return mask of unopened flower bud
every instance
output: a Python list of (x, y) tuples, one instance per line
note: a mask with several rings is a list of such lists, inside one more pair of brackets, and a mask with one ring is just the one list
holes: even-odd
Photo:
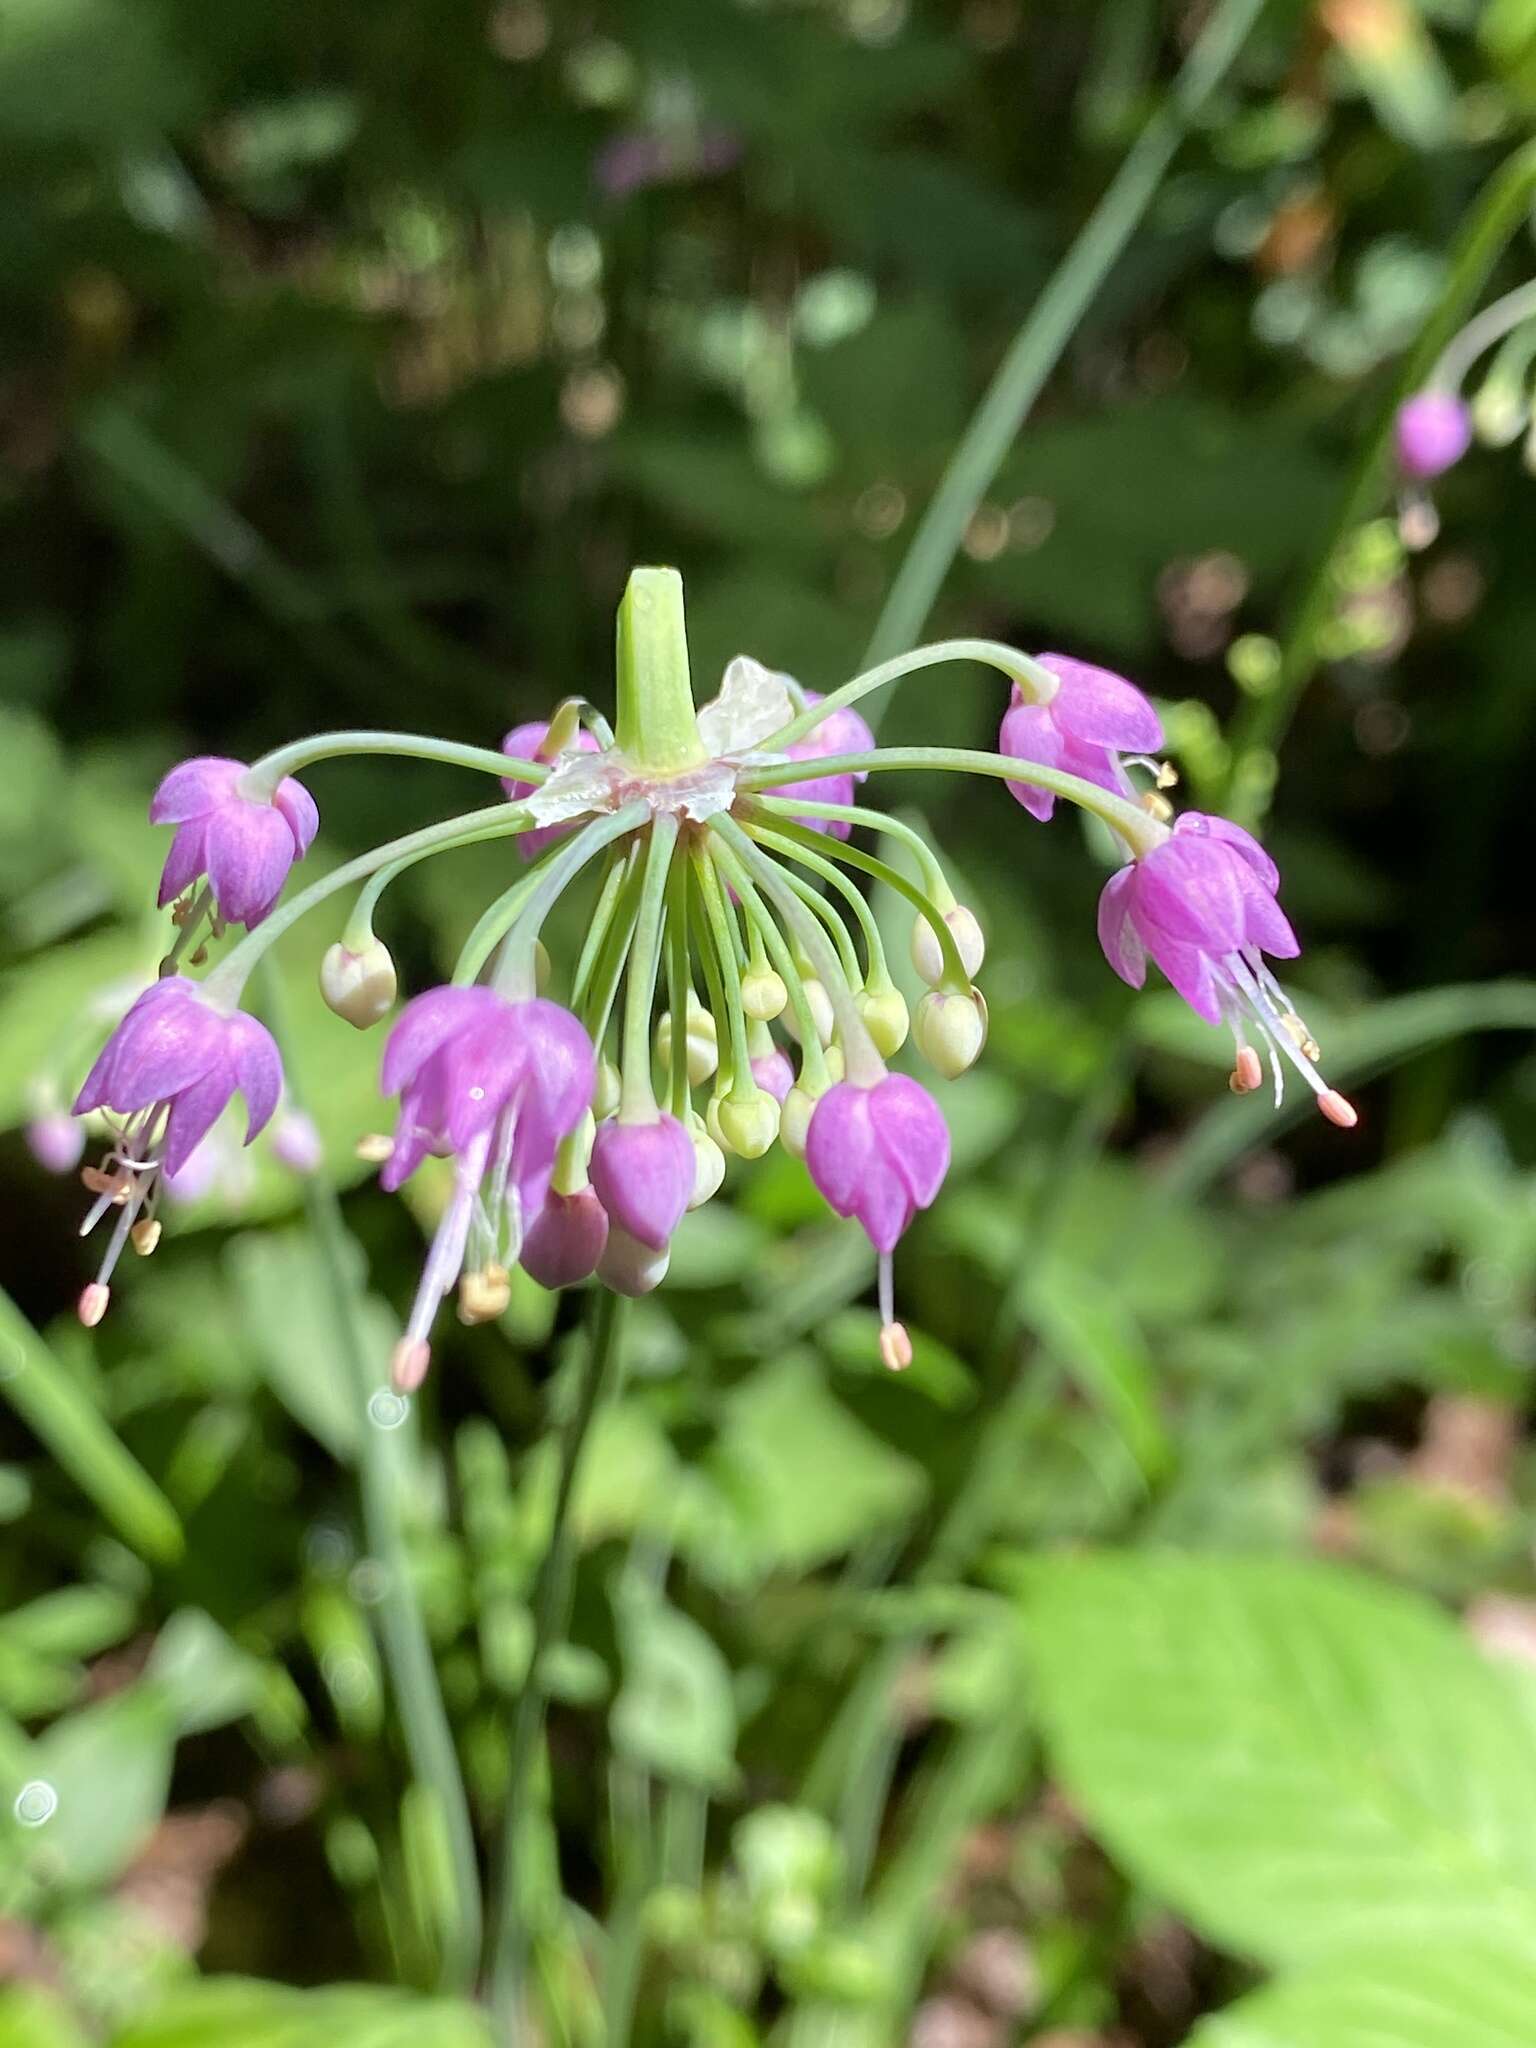
[(607, 1241), (596, 1268), (598, 1278), (614, 1292), (633, 1297), (642, 1296), (655, 1290), (666, 1276), (670, 1260), (670, 1248), (656, 1250), (643, 1244), (619, 1226), (610, 1224)]
[(693, 1191), (687, 1203), (689, 1212), (701, 1208), (717, 1194), (724, 1181), (726, 1165), (725, 1152), (697, 1113), (690, 1113), (687, 1124), (696, 1159), (696, 1174)]
[(987, 1036), (986, 1006), (978, 990), (968, 996), (933, 989), (919, 1002), (913, 1034), (919, 1051), (940, 1074), (952, 1080), (968, 1070), (980, 1055)]
[(616, 1113), (621, 1095), (621, 1076), (618, 1068), (612, 1060), (604, 1059), (598, 1062), (596, 1083), (591, 1107), (594, 1118), (600, 1122)]
[(39, 1114), (26, 1126), (26, 1143), (34, 1158), (46, 1171), (57, 1174), (70, 1173), (78, 1164), (85, 1148), (85, 1131), (83, 1123), (61, 1110)]
[(338, 941), (330, 946), (323, 957), (319, 977), (323, 1000), (334, 1013), (363, 1031), (385, 1017), (396, 999), (398, 983), (393, 958), (382, 942), (375, 938), (361, 952), (354, 952)]
[(780, 1107), (775, 1097), (764, 1089), (754, 1088), (750, 1095), (738, 1095), (734, 1091), (712, 1099), (707, 1111), (710, 1130), (725, 1150), (745, 1159), (758, 1159), (771, 1148), (780, 1127)]
[[(690, 992), (686, 1009), (686, 1060), (688, 1079), (691, 1086), (698, 1086), (715, 1073), (718, 1063), (718, 1040), (716, 1022), (708, 1009)], [(671, 1068), (673, 1025), (671, 1013), (667, 1012), (661, 1017), (656, 1030), (657, 1056), (663, 1067)]]
[[(978, 920), (966, 906), (957, 904), (944, 915), (944, 922), (952, 935), (967, 976), (973, 976), (982, 965), (985, 955), (985, 943)], [(920, 916), (913, 925), (910, 948), (913, 965), (920, 977), (931, 986), (937, 986), (945, 976), (945, 963), (943, 949), (930, 921), (926, 916)]]
[(521, 1249), (520, 1264), (539, 1285), (551, 1290), (572, 1286), (589, 1277), (595, 1271), (609, 1237), (608, 1217), (589, 1184), (568, 1193), (552, 1192), (527, 1230)]
[(863, 989), (856, 998), (856, 1005), (877, 1051), (883, 1056), (889, 1057), (899, 1050), (906, 1040), (910, 1030), (910, 1015), (904, 998), (894, 986), (881, 989)]
[(824, 1048), (824, 1063), (830, 1081), (834, 1083), (843, 1079), (846, 1071), (846, 1062), (843, 1050), (840, 1045), (830, 1044)]
[(740, 990), (743, 1007), (747, 1016), (757, 1021), (772, 1022), (784, 1012), (788, 999), (787, 988), (781, 976), (768, 967), (750, 970), (743, 976)]
[(785, 1098), (781, 1111), (779, 1141), (785, 1151), (798, 1160), (804, 1157), (809, 1126), (817, 1101), (798, 1082)]
[(280, 1117), (273, 1128), (271, 1142), (274, 1154), (283, 1165), (296, 1174), (307, 1176), (318, 1171), (324, 1160), (324, 1149), (320, 1134), (312, 1118), (303, 1111), (289, 1110)]
[[(835, 1026), (835, 1016), (830, 996), (824, 984), (816, 977), (807, 977), (803, 983), (805, 997), (818, 1038), (823, 1046), (830, 1043)], [(785, 1025), (796, 1042), (800, 1043), (800, 1021), (794, 1007), (790, 1006), (785, 1014)]]

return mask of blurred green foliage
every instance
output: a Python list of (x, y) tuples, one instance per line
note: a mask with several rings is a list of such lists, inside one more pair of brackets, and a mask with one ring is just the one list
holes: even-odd
[[(632, 560), (681, 565), (700, 684), (742, 649), (827, 689), (856, 665), (921, 509), (1001, 353), (1170, 77), (1204, 10), (1155, 0), (628, 0), (192, 6), (188, 0), (11, 0), (0, 23), (0, 760), (0, 1077), (8, 1302), (0, 1311), (0, 2035), (26, 2048), (486, 2041), (480, 2014), (437, 1990), (455, 1910), (441, 1815), (407, 1754), (380, 1644), (404, 1572), (428, 1634), (481, 1840), (499, 1817), (578, 1344), (570, 1309), (521, 1284), (500, 1327), (455, 1333), (416, 1411), (366, 1420), (337, 1323), (335, 1241), (269, 1146), (228, 1147), (94, 1340), (75, 1327), (77, 1189), (34, 1163), (19, 1131), (67, 1099), (114, 1013), (164, 948), (145, 798), (167, 761), (348, 723), (426, 727), (481, 744), (570, 691), (608, 700), (613, 608)], [(1131, 1005), (1093, 944), (1098, 850), (1069, 818), (1040, 830), (1002, 794), (904, 783), (989, 926), (986, 1062), (945, 1094), (957, 1170), (902, 1256), (917, 1357), (900, 1382), (877, 1366), (867, 1249), (783, 1158), (745, 1172), (683, 1228), (668, 1286), (634, 1318), (626, 1391), (600, 1420), (575, 1499), (576, 1603), (544, 1679), (554, 1699), (538, 1978), (548, 2041), (943, 2048), (1515, 2048), (1536, 2038), (1536, 1571), (1528, 1386), (1536, 1351), (1536, 1076), (1528, 842), (1536, 496), (1515, 455), (1476, 454), (1444, 484), (1440, 544), (1406, 559), (1383, 507), (1335, 564), (1328, 658), (1282, 753), (1273, 824), (1315, 1029), (1366, 1112), (1357, 1140), (1224, 1096), (1225, 1048), (1164, 994)], [(1457, 222), (1536, 112), (1536, 10), (1528, 0), (1272, 0), (973, 519), (934, 622), (1112, 661), (1157, 693), (1192, 797), (1222, 787), (1232, 716), (1273, 678), (1277, 622), (1348, 479), (1386, 371), (1434, 307)], [(374, 1051), (313, 1001), (321, 927), (282, 949), (283, 1029), (345, 1202), (350, 1328), (381, 1359), (415, 1279), (420, 1216), (362, 1186), (352, 1141), (381, 1120)], [(453, 957), (503, 858), (481, 847), (413, 875), (391, 899), (389, 938), (415, 986)], [(438, 814), (445, 771), (361, 761), (317, 773), (327, 862)], [(884, 736), (987, 743), (999, 705), (973, 677), (897, 697)], [(401, 1548), (374, 1554), (354, 1494), (366, 1444)], [(899, 960), (907, 913), (876, 898)]]

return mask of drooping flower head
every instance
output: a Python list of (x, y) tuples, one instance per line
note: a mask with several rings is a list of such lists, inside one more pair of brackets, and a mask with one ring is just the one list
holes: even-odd
[(1247, 1028), (1252, 1026), (1270, 1055), (1278, 1103), (1282, 1087), (1281, 1054), (1303, 1076), (1329, 1120), (1349, 1128), (1357, 1117), (1344, 1097), (1328, 1087), (1316, 1067), (1317, 1047), (1263, 958), (1294, 958), (1301, 948), (1276, 899), (1279, 876), (1273, 861), (1245, 829), (1218, 817), (1192, 812), (1182, 815), (1159, 845), (1116, 873), (1105, 886), (1099, 906), (1099, 939), (1112, 968), (1132, 987), (1144, 986), (1148, 955), (1199, 1017), (1232, 1029), (1236, 1051), (1232, 1082), (1238, 1093), (1257, 1087), (1262, 1072), (1258, 1054), (1248, 1043)]
[[(101, 1279), (81, 1299), (86, 1321), (98, 1319), (121, 1243), (153, 1248), (152, 1200), (169, 1175), (197, 1176), (199, 1142), (234, 1091), (244, 1089), (254, 1133), (272, 1113), (282, 1084), (276, 1050), (263, 1028), (234, 1009), (251, 969), (297, 917), (348, 884), (361, 891), (320, 972), (323, 998), (347, 1023), (366, 1030), (394, 1003), (396, 969), (373, 925), (388, 883), (419, 859), (488, 840), (517, 848), (497, 895), (472, 922), (449, 983), (409, 1001), (389, 1034), (381, 1081), (400, 1101), (396, 1134), (358, 1145), (396, 1191), (430, 1153), (451, 1161), (450, 1187), (392, 1371), (402, 1390), (421, 1382), (440, 1299), (457, 1285), (461, 1320), (483, 1322), (508, 1306), (513, 1263), (550, 1288), (586, 1280), (635, 1295), (660, 1283), (685, 1215), (715, 1196), (732, 1157), (748, 1162), (778, 1143), (806, 1166), (834, 1212), (861, 1223), (877, 1255), (882, 1356), (899, 1368), (912, 1350), (894, 1311), (893, 1251), (915, 1214), (935, 1201), (949, 1162), (949, 1132), (934, 1096), (886, 1061), (914, 1054), (952, 1081), (984, 1053), (983, 922), (955, 896), (938, 853), (901, 819), (884, 820), (877, 853), (853, 842), (849, 819), (815, 818), (814, 807), (849, 808), (863, 779), (885, 768), (966, 768), (1007, 786), (1042, 821), (1066, 797), (1118, 834), (1131, 862), (1104, 890), (1100, 935), (1118, 973), (1139, 986), (1151, 956), (1203, 1017), (1233, 1026), (1238, 1088), (1262, 1075), (1248, 1031), (1303, 1072), (1335, 1123), (1354, 1114), (1316, 1073), (1316, 1051), (1265, 962), (1297, 952), (1267, 855), (1238, 827), (1194, 813), (1167, 829), (1167, 802), (1135, 781), (1163, 740), (1155, 709), (1125, 678), (1063, 654), (1034, 659), (992, 642), (961, 640), (886, 661), (823, 698), (749, 656), (730, 661), (714, 700), (694, 709), (678, 576), (637, 569), (620, 611), (615, 725), (579, 698), (509, 732), (499, 751), (414, 735), (350, 734), (288, 746), (251, 769), (217, 759), (187, 763), (162, 784), (155, 815), (177, 825), (166, 895), (207, 874), (209, 890), (179, 907), (170, 963), (207, 957), (193, 940), (212, 901), (215, 940), (232, 918), (255, 924), (200, 984), (173, 973), (137, 1000), (88, 1078), (78, 1106), (129, 1120), (91, 1188), (121, 1213)], [(343, 865), (274, 911), (274, 896), (315, 832), (313, 805), (285, 770), (348, 749), (430, 758), (500, 779), (508, 799), (408, 833)], [(998, 754), (876, 747), (857, 703), (871, 690), (950, 658), (993, 667), (1012, 687)], [(911, 959), (927, 988), (913, 1015), (891, 977), (868, 880), (912, 909)], [(290, 1115), (274, 1149), (301, 1170), (320, 1163), (314, 1130)], [(552, 909), (572, 887), (585, 890), (567, 948), (542, 938)]]
[[(1037, 663), (1055, 681), (1054, 692), (1029, 697), (1017, 682), (1001, 726), (998, 750), (1012, 758), (1068, 773), (1116, 794), (1134, 795), (1122, 757), (1155, 755), (1164, 745), (1158, 714), (1140, 690), (1110, 670), (1067, 656), (1045, 653)], [(1037, 819), (1048, 822), (1055, 808), (1055, 795), (1035, 783), (1008, 782), (1010, 793)]]
[(397, 1190), (430, 1152), (454, 1157), (454, 1190), (437, 1230), (406, 1331), (393, 1362), (397, 1386), (418, 1385), (429, 1360), (428, 1335), (439, 1301), (460, 1278), (475, 1238), (474, 1282), (493, 1296), (519, 1252), (527, 1220), (544, 1202), (557, 1150), (586, 1114), (595, 1086), (595, 1054), (580, 1021), (561, 1006), (537, 997), (513, 1002), (490, 988), (445, 986), (409, 1002), (390, 1034), (380, 1075), (383, 1092), (400, 1096), (400, 1114), (393, 1148), (379, 1178), (386, 1189)]
[(157, 898), (164, 908), (206, 875), (217, 917), (225, 924), (257, 925), (270, 913), (295, 862), (303, 858), (318, 830), (318, 811), (308, 792), (293, 777), (283, 777), (270, 799), (248, 793), (249, 765), (236, 760), (209, 756), (184, 761), (163, 779), (150, 803), (150, 822), (176, 826)]
[(282, 1066), (276, 1045), (265, 1027), (245, 1012), (227, 1012), (208, 1000), (193, 981), (173, 975), (157, 982), (141, 995), (116, 1029), (87, 1076), (74, 1103), (75, 1116), (107, 1111), (124, 1119), (119, 1136), (90, 1182), (98, 1198), (83, 1227), (83, 1235), (114, 1205), (121, 1211), (96, 1282), (82, 1295), (81, 1318), (91, 1324), (106, 1310), (110, 1276), (123, 1248), (142, 1217), (151, 1221), (163, 1176), (174, 1176), (185, 1166), (237, 1091), (244, 1095), (248, 1116), (246, 1143), (255, 1138), (270, 1119), (282, 1092)]

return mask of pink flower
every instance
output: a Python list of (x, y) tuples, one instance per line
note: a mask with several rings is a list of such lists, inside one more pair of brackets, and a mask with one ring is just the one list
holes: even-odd
[(163, 908), (206, 874), (211, 886), (217, 915), (225, 922), (255, 927), (272, 910), (294, 863), (304, 857), (318, 830), (318, 812), (308, 792), (293, 778), (284, 778), (270, 801), (242, 794), (240, 782), (251, 771), (246, 763), (221, 757), (197, 757), (175, 767), (160, 784), (150, 805), (150, 822), (177, 827), (162, 875), (158, 900)]
[[(786, 750), (792, 760), (811, 762), (845, 754), (866, 752), (875, 748), (874, 736), (863, 717), (847, 705), (831, 713), (822, 723)], [(773, 793), (779, 797), (819, 803), (850, 805), (855, 801), (856, 785), (866, 779), (862, 772), (814, 778), (777, 787)], [(807, 817), (798, 821), (844, 841), (850, 836), (851, 826), (846, 822)], [(808, 690), (804, 694), (807, 707), (824, 702), (822, 694)]]
[(1472, 439), (1472, 419), (1468, 408), (1460, 397), (1451, 391), (1431, 389), (1417, 393), (1399, 408), (1395, 423), (1395, 445), (1399, 466), (1406, 476), (1421, 481), (1435, 478), (1454, 466), (1467, 451)]
[(85, 1133), (73, 1117), (61, 1110), (52, 1110), (35, 1116), (26, 1126), (25, 1137), (28, 1148), (39, 1165), (52, 1174), (68, 1174), (79, 1162), (85, 1148)]
[(652, 1122), (607, 1121), (597, 1128), (590, 1168), (592, 1184), (611, 1224), (653, 1251), (666, 1248), (694, 1192), (697, 1164), (693, 1142), (682, 1122), (669, 1114), (658, 1114)]
[(782, 1105), (794, 1084), (794, 1070), (787, 1055), (776, 1047), (772, 1051), (751, 1059), (751, 1071), (756, 1084)]
[[(548, 721), (534, 721), (518, 725), (506, 734), (501, 743), (501, 750), (513, 758), (537, 761), (549, 730)], [(548, 847), (572, 829), (570, 824), (555, 824), (531, 829), (517, 837), (516, 843), (520, 856), (529, 861), (536, 859)], [(515, 801), (529, 795), (537, 785), (513, 778), (502, 778), (502, 786), (508, 797)], [(583, 726), (577, 730), (573, 750), (591, 754), (601, 752), (598, 739)]]
[(1098, 923), (1100, 942), (1112, 968), (1133, 988), (1143, 987), (1149, 954), (1194, 1011), (1211, 1024), (1228, 1023), (1238, 1048), (1232, 1086), (1240, 1093), (1257, 1086), (1261, 1072), (1258, 1054), (1247, 1044), (1245, 1024), (1253, 1025), (1270, 1053), (1278, 1102), (1281, 1089), (1280, 1052), (1302, 1073), (1329, 1119), (1346, 1128), (1356, 1123), (1356, 1114), (1343, 1096), (1328, 1088), (1314, 1065), (1318, 1050), (1262, 956), (1293, 958), (1301, 949), (1274, 896), (1280, 879), (1273, 861), (1245, 829), (1219, 817), (1190, 811), (1180, 817), (1167, 837), (1154, 849), (1114, 874), (1101, 893)]
[[(283, 1076), (278, 1049), (265, 1027), (243, 1012), (227, 1013), (205, 1000), (195, 982), (168, 976), (144, 992), (124, 1017), (86, 1078), (73, 1107), (76, 1116), (107, 1109), (127, 1119), (123, 1133), (91, 1180), (99, 1195), (82, 1228), (83, 1235), (114, 1205), (120, 1211), (97, 1280), (81, 1294), (80, 1315), (89, 1326), (100, 1321), (108, 1302), (110, 1276), (125, 1244), (136, 1229), (159, 1230), (148, 1218), (140, 1225), (140, 1211), (158, 1197), (160, 1181), (181, 1173), (237, 1090), (244, 1095), (248, 1114), (247, 1144), (264, 1128), (279, 1101)], [(154, 1248), (152, 1235), (140, 1248)]]
[(397, 1189), (430, 1151), (455, 1158), (454, 1189), (433, 1238), (407, 1327), (391, 1361), (394, 1383), (405, 1391), (420, 1384), (430, 1360), (429, 1334), (441, 1297), (451, 1290), (472, 1257), (481, 1270), (481, 1295), (496, 1291), (487, 1276), (504, 1274), (521, 1249), (525, 1220), (543, 1205), (558, 1144), (576, 1128), (590, 1104), (596, 1077), (595, 1053), (578, 1019), (557, 1004), (539, 998), (511, 1001), (490, 988), (446, 986), (429, 991), (406, 1005), (389, 1036), (380, 1085), (402, 1099), (394, 1149), (379, 1178), (386, 1189)]
[[(1056, 691), (1047, 703), (1030, 702), (1016, 683), (1000, 729), (999, 752), (1075, 776), (1122, 796), (1133, 793), (1121, 762), (1121, 754), (1144, 755), (1162, 749), (1163, 732), (1156, 711), (1139, 689), (1111, 671), (1067, 656), (1045, 653), (1038, 661), (1057, 681)], [(1019, 803), (1041, 822), (1051, 819), (1055, 796), (1031, 784), (1008, 782), (1007, 787)]]

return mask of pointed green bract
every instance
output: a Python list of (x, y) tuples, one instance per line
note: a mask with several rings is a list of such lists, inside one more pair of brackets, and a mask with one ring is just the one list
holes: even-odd
[(618, 612), (616, 658), (617, 690), (616, 740), (620, 749), (633, 763), (655, 771), (670, 772), (698, 765), (707, 757), (698, 730), (691, 689), (681, 576), (671, 568), (643, 567), (632, 571)]

